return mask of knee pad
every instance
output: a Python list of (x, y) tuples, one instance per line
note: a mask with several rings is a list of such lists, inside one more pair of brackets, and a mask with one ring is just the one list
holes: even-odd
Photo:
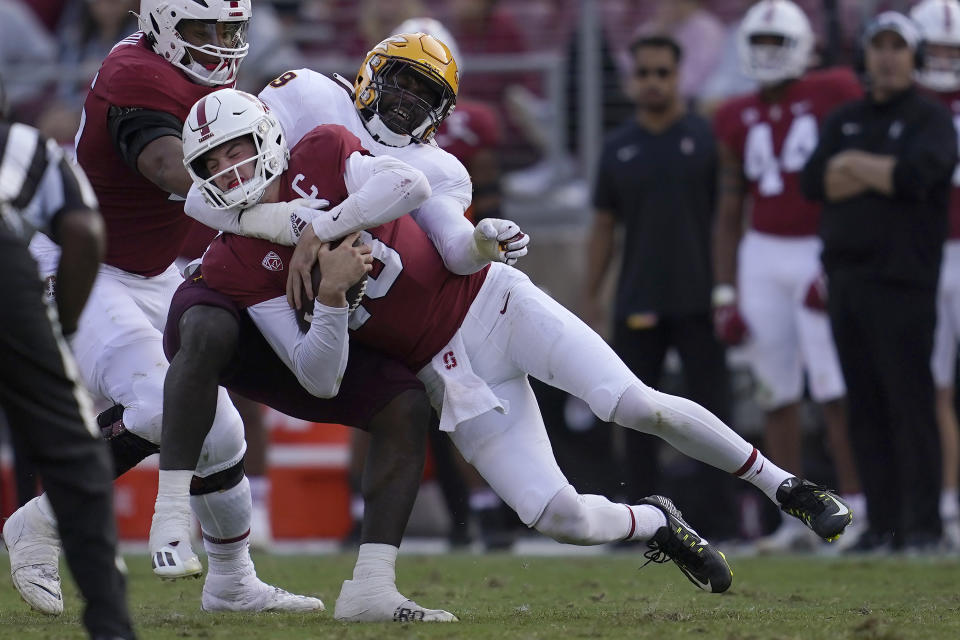
[(100, 427), (102, 437), (108, 444), (113, 462), (114, 472), (114, 478), (119, 477), (151, 455), (159, 452), (159, 447), (145, 439), (127, 430), (123, 423), (122, 419), (124, 408), (120, 405), (116, 405), (98, 415), (97, 420)]
[(239, 484), (244, 479), (244, 475), (243, 460), (224, 470), (205, 477), (194, 475), (191, 481), (190, 488), (190, 494), (194, 496), (208, 494), (227, 490)]
[(241, 464), (246, 448), (243, 423), (239, 413), (229, 398), (227, 391), (221, 387), (218, 391), (217, 405), (213, 425), (204, 440), (199, 461), (195, 471), (198, 476), (209, 477), (236, 465)]

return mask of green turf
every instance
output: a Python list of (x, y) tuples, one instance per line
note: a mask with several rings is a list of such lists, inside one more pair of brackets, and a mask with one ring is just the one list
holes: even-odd
[[(202, 581), (163, 583), (153, 578), (142, 557), (128, 556), (131, 606), (140, 637), (147, 640), (196, 638), (206, 640), (342, 638), (398, 638), (527, 639), (716, 638), (726, 640), (768, 639), (836, 639), (871, 640), (960, 638), (960, 562), (955, 558), (888, 559), (742, 558), (733, 560), (735, 576), (732, 591), (722, 595), (704, 594), (692, 586), (673, 565), (652, 565), (640, 571), (640, 556), (622, 553), (587, 557), (524, 557), (508, 555), (400, 556), (400, 588), (426, 606), (442, 606), (458, 614), (462, 622), (455, 625), (348, 625), (334, 622), (332, 612), (341, 581), (350, 574), (353, 556), (256, 557), (260, 577), (289, 589), (322, 597), (329, 611), (313, 615), (251, 614), (205, 614), (198, 609)], [(8, 582), (0, 591), (0, 639), (81, 639), (78, 602), (74, 585), (66, 584), (67, 611), (57, 620), (28, 611)]]

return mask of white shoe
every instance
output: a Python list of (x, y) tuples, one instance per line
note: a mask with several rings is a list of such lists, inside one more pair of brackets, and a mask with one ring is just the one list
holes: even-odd
[(458, 618), (453, 614), (443, 610), (426, 609), (399, 593), (393, 583), (376, 583), (372, 585), (367, 581), (345, 580), (341, 592), (336, 602), (334, 617), (338, 621), (360, 622), (459, 622)]
[(755, 546), (757, 553), (781, 553), (795, 551), (810, 551), (818, 547), (821, 539), (800, 521), (793, 518), (785, 518), (777, 529), (768, 536), (757, 540)]
[(269, 509), (261, 504), (254, 503), (252, 508), (251, 515), (250, 534), (248, 539), (251, 550), (266, 552), (271, 552), (273, 545), (272, 529)]
[(203, 587), (201, 604), (204, 611), (213, 612), (221, 611), (244, 612), (277, 611), (294, 612), (324, 611), (325, 607), (321, 600), (313, 597), (294, 594), (262, 582), (254, 572), (244, 575), (233, 574), (229, 575), (208, 574)]
[(63, 611), (63, 600), (58, 567), (60, 544), (56, 528), (41, 511), (37, 503), (40, 498), (34, 498), (11, 515), (6, 521), (2, 529), (3, 539), (9, 553), (12, 581), (23, 600), (33, 608), (48, 615), (60, 615)]
[(185, 512), (171, 507), (164, 508), (157, 505), (152, 519), (148, 547), (154, 574), (164, 579), (176, 579), (188, 577), (199, 577), (203, 570), (200, 560), (193, 551), (190, 543), (192, 520), (192, 514), (188, 508)]

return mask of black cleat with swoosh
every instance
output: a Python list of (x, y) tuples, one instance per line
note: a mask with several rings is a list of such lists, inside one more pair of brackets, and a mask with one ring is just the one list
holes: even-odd
[(731, 586), (733, 574), (722, 552), (716, 549), (698, 534), (683, 519), (681, 513), (669, 498), (656, 495), (641, 499), (639, 504), (648, 504), (656, 507), (664, 513), (668, 524), (658, 529), (653, 537), (647, 544), (650, 549), (644, 555), (649, 562), (664, 563), (672, 560), (690, 581), (699, 588), (716, 593), (724, 592)]
[(845, 501), (827, 488), (792, 476), (784, 481), (777, 490), (776, 497), (784, 512), (799, 519), (819, 536), (828, 541), (835, 541), (852, 521), (852, 512)]

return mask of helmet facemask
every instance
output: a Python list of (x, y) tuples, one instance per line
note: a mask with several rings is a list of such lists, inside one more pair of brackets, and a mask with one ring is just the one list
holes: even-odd
[(750, 36), (749, 41), (749, 68), (751, 72), (751, 77), (764, 84), (777, 82), (801, 75), (805, 68), (796, 66), (793, 62), (797, 55), (796, 51), (800, 45), (796, 39), (777, 33), (757, 33)]
[[(266, 118), (262, 118), (249, 130), (243, 130), (234, 135), (228, 136), (225, 141), (201, 147), (184, 158), (185, 166), (206, 200), (214, 209), (245, 208), (258, 204), (267, 188), (286, 168), (287, 151), (282, 131)], [(207, 153), (224, 146), (229, 149), (229, 145), (238, 140), (250, 140), (254, 149), (254, 154), (212, 174), (206, 165)], [(218, 184), (224, 176), (229, 179), (223, 188)], [(243, 177), (253, 165), (248, 177)]]
[(221, 22), (193, 20), (182, 20), (177, 25), (177, 34), (183, 42), (184, 57), (180, 65), (187, 73), (204, 84), (217, 85), (229, 84), (235, 81), (240, 62), (247, 54), (250, 45), (245, 41), (249, 22)]
[(208, 86), (228, 85), (236, 81), (239, 64), (247, 54), (249, 47), (246, 41), (248, 24), (252, 12), (250, 0), (149, 0), (141, 0), (141, 9), (138, 17), (140, 28), (146, 35), (148, 42), (156, 53), (188, 75), (193, 82)]

